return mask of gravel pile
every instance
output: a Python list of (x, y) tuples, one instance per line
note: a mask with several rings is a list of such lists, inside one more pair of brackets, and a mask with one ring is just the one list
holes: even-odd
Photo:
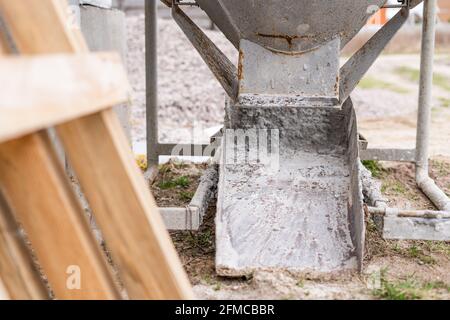
[[(195, 142), (200, 143), (208, 142), (211, 130), (203, 130), (220, 126), (223, 121), (224, 113), (224, 101), (225, 95), (223, 90), (203, 61), (173, 20), (159, 19), (159, 44), (158, 48), (159, 64), (159, 82), (158, 86), (159, 102), (159, 118), (160, 142), (174, 142), (187, 143), (192, 142), (195, 133)], [(128, 52), (127, 57), (127, 65), (130, 81), (134, 91), (132, 102), (132, 132), (134, 143), (141, 143), (145, 141), (145, 55), (144, 14), (127, 15)], [(237, 51), (219, 31), (206, 30), (207, 35), (224, 51), (234, 64), (237, 60)]]
[(360, 121), (401, 116), (413, 113), (417, 110), (418, 100), (418, 93), (413, 91), (412, 93), (404, 94), (382, 89), (377, 89), (363, 90), (356, 88), (351, 96), (359, 122)]

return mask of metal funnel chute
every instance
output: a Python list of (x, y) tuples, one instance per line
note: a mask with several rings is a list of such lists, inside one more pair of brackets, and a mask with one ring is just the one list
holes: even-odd
[(345, 101), (357, 83), (385, 46), (407, 19), (409, 11), (407, 5), (400, 5), (402, 8), (397, 16), (377, 34), (381, 40), (369, 41), (351, 61), (347, 69), (339, 70), (339, 59), (340, 49), (352, 39), (372, 15), (378, 11), (387, 1), (383, 0), (260, 0), (197, 0), (195, 4), (201, 7), (240, 52), (239, 63), (236, 69), (228, 59), (182, 10), (183, 5), (194, 3), (175, 0), (172, 12), (175, 20), (195, 47), (223, 87), (230, 98), (242, 104), (271, 104), (274, 100), (277, 104), (302, 105), (320, 100), (329, 106), (334, 106)]
[(221, 141), (221, 156), (216, 225), (216, 269), (220, 275), (237, 276), (248, 274), (257, 269), (283, 269), (312, 273), (333, 273), (360, 269), (364, 250), (364, 217), (359, 172), (358, 136), (356, 118), (349, 95), (373, 62), (407, 19), (409, 10), (408, 5), (402, 5), (398, 13), (341, 68), (339, 59), (341, 48), (350, 41), (376, 11), (385, 4), (385, 0), (199, 0), (195, 1), (207, 14), (239, 51), (238, 67), (234, 65), (184, 12), (180, 1), (173, 2), (172, 11), (173, 17), (197, 50), (228, 94), (225, 124)]
[(363, 27), (370, 16), (386, 3), (387, 0), (257, 0), (197, 0), (198, 5), (202, 8), (237, 49), (242, 38), (271, 49), (279, 51), (298, 52), (310, 50), (328, 42), (336, 37), (340, 37), (342, 48)]

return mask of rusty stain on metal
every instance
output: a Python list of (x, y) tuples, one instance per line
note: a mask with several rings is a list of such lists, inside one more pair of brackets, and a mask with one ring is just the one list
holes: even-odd
[(383, 6), (387, 0), (347, 0), (344, 5), (342, 0), (330, 0), (326, 1), (316, 0), (268, 0), (264, 1), (246, 0), (196, 0), (196, 2), (215, 22), (218, 27), (238, 50), (240, 40), (245, 39), (266, 47), (281, 51), (304, 51), (324, 44), (332, 40), (341, 33), (345, 35), (341, 40), (341, 49), (363, 27), (370, 16), (368, 12), (368, 7), (379, 8)]
[(257, 33), (258, 36), (268, 38), (275, 38), (282, 39), (286, 40), (290, 48), (292, 46), (293, 42), (293, 40), (305, 38), (310, 38), (310, 36), (303, 36), (295, 35), (289, 36), (291, 35), (273, 34), (269, 34)]
[(239, 50), (239, 54), (238, 71), (238, 78), (239, 80), (243, 80), (243, 64), (244, 54), (242, 50)]
[(339, 74), (336, 78), (336, 82), (334, 86), (334, 88), (336, 95), (339, 95), (339, 85), (340, 79)]

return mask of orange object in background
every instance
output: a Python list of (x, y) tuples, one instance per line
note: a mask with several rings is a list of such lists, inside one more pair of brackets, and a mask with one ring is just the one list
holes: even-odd
[(448, 0), (439, 0), (438, 3), (439, 10), (438, 14), (439, 18), (442, 22), (450, 22), (450, 1)]
[(388, 9), (384, 8), (382, 9), (381, 9), (377, 12), (368, 20), (367, 24), (370, 25), (383, 25), (388, 21), (387, 16), (387, 10)]

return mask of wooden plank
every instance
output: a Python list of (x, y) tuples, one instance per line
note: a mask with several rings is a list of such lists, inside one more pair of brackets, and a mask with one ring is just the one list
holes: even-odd
[(11, 53), (11, 50), (10, 50), (6, 32), (8, 31), (6, 29), (5, 31), (5, 26), (2, 24), (0, 27), (0, 55), (5, 54)]
[(49, 299), (48, 291), (42, 282), (37, 270), (35, 269), (30, 253), (23, 240), (18, 226), (1, 193), (0, 194), (0, 279), (2, 279), (3, 285), (10, 299), (28, 300)]
[[(0, 10), (18, 49), (23, 54), (61, 53), (88, 52), (88, 47), (82, 37), (78, 26), (74, 25), (73, 17), (69, 16), (70, 12), (68, 9), (66, 0), (20, 0), (18, 1), (0, 0)], [(44, 30), (50, 31), (48, 34)], [(19, 16), (24, 18), (18, 19)]]
[(2, 32), (1, 28), (0, 30), (0, 55), (4, 54), (9, 53), (9, 50), (6, 44), (7, 43), (3, 33)]
[[(5, 299), (35, 300), (48, 299), (49, 295), (37, 271), (31, 258), (31, 254), (19, 233), (19, 228), (11, 211), (0, 189), (0, 300)], [(9, 54), (10, 52), (5, 35), (0, 31), (0, 56), (3, 54)]]
[(126, 73), (117, 53), (97, 53), (76, 55), (70, 54), (18, 57), (5, 57), (0, 59), (0, 114), (0, 142), (15, 138), (83, 116), (97, 112), (111, 105), (123, 102), (128, 99), (129, 87)]
[(0, 300), (11, 300), (11, 298), (4, 285), (3, 279), (0, 276)]
[(119, 297), (108, 269), (104, 258), (91, 233), (83, 211), (71, 189), (62, 167), (58, 161), (51, 146), (50, 141), (45, 131), (8, 142), (0, 145), (0, 183), (6, 198), (17, 218), (24, 227), (41, 266), (49, 281), (57, 299), (115, 299)]
[[(140, 299), (192, 299), (193, 295), (191, 287), (146, 183), (135, 162), (125, 136), (115, 115), (111, 109), (95, 115), (90, 116), (62, 125), (57, 128), (70, 160), (80, 181), (118, 267), (120, 275), (131, 298)], [(78, 53), (88, 51), (85, 43), (79, 35), (78, 30), (70, 30), (63, 15), (67, 10), (63, 1), (51, 0), (38, 0), (18, 1), (0, 0), (0, 7), (18, 46), (21, 53), (71, 52)]]
[(57, 128), (71, 162), (77, 174), (98, 222), (112, 251), (115, 261), (118, 265), (122, 279), (127, 287), (130, 297), (135, 298), (172, 299), (191, 298), (190, 286), (167, 232), (154, 201), (149, 192), (149, 188), (134, 162), (133, 157), (115, 114), (111, 110), (86, 118), (82, 121), (72, 122)]
[[(11, 212), (2, 194), (0, 194), (0, 279), (2, 279), (3, 290), (4, 290), (10, 299), (48, 299), (48, 294), (47, 289), (43, 284), (40, 277), (37, 273), (31, 260), (30, 253), (19, 235), (19, 229)], [(56, 66), (54, 65), (48, 65), (47, 71), (46, 68), (38, 70), (37, 66), (33, 63), (28, 66), (23, 66), (26, 68), (34, 69), (35, 73), (35, 77), (34, 77), (26, 72), (21, 73), (20, 70), (15, 63), (11, 63), (10, 58), (3, 60), (2, 58), (0, 61), (8, 60), (8, 67), (11, 66), (11, 70), (0, 69), (7, 74), (10, 81), (15, 76), (21, 75), (25, 78), (42, 78), (42, 74), (46, 74)], [(95, 294), (90, 293), (86, 295), (84, 292), (77, 292), (83, 296), (73, 295), (72, 293), (68, 295), (62, 293), (61, 297), (71, 297), (73, 296), (77, 298), (103, 297), (114, 298), (118, 296), (114, 287), (110, 291), (111, 283), (108, 273), (100, 276), (106, 279), (99, 279), (106, 283), (102, 283), (109, 292), (105, 294)], [(45, 156), (49, 156), (53, 161), (48, 165), (57, 172), (59, 164), (55, 162), (55, 157), (50, 155), (54, 153), (50, 148), (45, 134), (40, 134), (44, 136), (43, 140), (39, 135), (32, 135), (39, 141), (47, 140), (43, 142), (43, 143), (47, 149)], [(0, 35), (0, 45), (3, 49), (0, 53), (1, 54), (11, 53), (6, 43), (6, 39)], [(46, 228), (40, 229), (31, 229), (31, 235), (35, 232), (35, 238), (41, 239), (37, 233), (43, 230), (43, 231), (52, 232), (51, 225), (47, 225)], [(95, 242), (88, 233), (86, 238), (82, 236), (78, 239), (74, 239), (88, 242), (90, 241), (93, 246), (95, 251)], [(16, 91), (12, 94), (16, 96), (12, 101), (17, 102), (24, 93), (23, 91), (19, 92)], [(67, 184), (60, 168), (57, 174), (59, 180)], [(22, 208), (30, 207), (32, 202), (28, 205), (20, 201), (18, 205)], [(15, 122), (14, 119), (8, 119), (15, 125), (25, 122), (22, 118), (20, 122)], [(110, 59), (113, 58), (114, 63), (118, 65), (117, 57), (108, 57), (107, 55), (106, 59)], [(44, 240), (49, 239), (45, 237), (38, 244), (45, 248)], [(4, 129), (4, 126), (11, 125), (11, 123), (0, 123), (0, 128)], [(15, 106), (16, 110), (26, 106), (26, 104), (20, 104)], [(63, 249), (65, 256), (67, 248), (59, 248), (59, 250), (54, 253), (58, 254)], [(100, 257), (100, 267), (103, 262), (102, 255), (97, 252), (96, 254)], [(60, 275), (54, 277), (51, 273), (49, 277), (51, 282), (56, 277), (61, 278)], [(0, 122), (10, 115), (9, 114), (1, 115)], [(7, 101), (3, 95), (0, 99), (0, 104)], [(5, 143), (4, 145), (0, 145), (0, 158), (1, 156), (2, 148), (7, 148)], [(15, 60), (22, 62), (24, 58), (12, 58)], [(3, 83), (2, 88), (8, 88), (7, 83)], [(93, 262), (95, 266), (99, 259), (95, 259)], [(26, 61), (32, 59), (34, 62), (34, 58), (27, 57)], [(21, 182), (20, 181), (16, 181), (16, 188)], [(80, 209), (78, 209), (78, 214), (83, 215)], [(101, 285), (95, 289), (104, 289)], [(39, 114), (33, 114), (34, 118), (40, 115)], [(60, 214), (62, 219), (67, 216)], [(69, 234), (67, 239), (71, 239), (71, 234)], [(20, 159), (13, 159), (12, 164), (13, 162)], [(66, 186), (63, 190), (69, 190)], [(36, 100), (40, 98), (35, 95)], [(49, 256), (48, 252), (43, 254)], [(121, 78), (126, 80), (126, 76)], [(57, 292), (57, 297), (59, 297), (59, 292)], [(38, 82), (35, 86), (39, 87)], [(41, 222), (45, 225), (46, 221)], [(46, 94), (45, 91), (40, 94)], [(9, 154), (12, 158), (14, 155)], [(52, 62), (50, 58), (48, 62)], [(24, 115), (25, 119), (28, 116)], [(33, 223), (33, 228), (36, 226)], [(83, 79), (77, 79), (81, 81)], [(46, 260), (44, 259), (44, 265)], [(84, 277), (84, 271), (82, 276)], [(94, 282), (94, 288), (96, 285)], [(43, 213), (46, 214), (45, 210)]]

